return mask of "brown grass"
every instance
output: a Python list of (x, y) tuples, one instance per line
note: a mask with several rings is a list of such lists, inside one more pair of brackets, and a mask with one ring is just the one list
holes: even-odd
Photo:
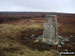
[(43, 28), (41, 25), (35, 24), (30, 24), (32, 25), (28, 24), (22, 24), (24, 23), (20, 24), (0, 24), (0, 56), (58, 56), (58, 52), (57, 54), (58, 51), (54, 52), (50, 52), (49, 50), (50, 49), (46, 47), (49, 46), (45, 44), (43, 45), (43, 43), (41, 43), (41, 45), (42, 45), (44, 46), (41, 46), (40, 47), (40, 43), (36, 43), (32, 42), (35, 40), (31, 38), (32, 35), (37, 36), (42, 34)]
[[(31, 37), (34, 36), (35, 37), (41, 35), (43, 32), (43, 26), (44, 20), (30, 20), (26, 21), (24, 20), (25, 21), (20, 21), (16, 23), (9, 22), (8, 24), (0, 24), (0, 56), (23, 56), (21, 55), (26, 56), (58, 56), (58, 51), (52, 52), (50, 50), (51, 48), (49, 47), (52, 47), (44, 43), (39, 43), (41, 42), (37, 43), (34, 43), (34, 41), (35, 39)], [(68, 24), (64, 24), (60, 23), (59, 22), (58, 27), (59, 34), (64, 35), (72, 35), (73, 34), (74, 35), (75, 34), (75, 30), (73, 25)], [(57, 47), (53, 47), (53, 49), (56, 48), (57, 50)]]

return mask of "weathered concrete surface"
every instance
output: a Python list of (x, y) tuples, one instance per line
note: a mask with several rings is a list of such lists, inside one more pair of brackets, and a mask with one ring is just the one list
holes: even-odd
[(48, 44), (55, 45), (57, 45), (59, 42), (58, 37), (57, 24), (57, 19), (55, 15), (50, 15), (46, 17), (47, 19), (44, 25), (44, 29), (42, 42), (44, 42)]

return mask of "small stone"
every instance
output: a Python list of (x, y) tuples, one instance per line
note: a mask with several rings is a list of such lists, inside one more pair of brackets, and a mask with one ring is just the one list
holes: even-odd
[(61, 36), (57, 36), (61, 39), (63, 38)]
[(70, 37), (73, 37), (73, 35), (70, 35)]
[(58, 47), (63, 47), (60, 45), (58, 45)]
[(42, 41), (43, 42), (47, 42), (47, 39), (43, 38)]
[(32, 39), (35, 35), (33, 35), (35, 34), (31, 35)]
[(39, 42), (39, 39), (37, 39), (33, 42)]
[(64, 45), (64, 42), (61, 42), (62, 45)]
[(68, 51), (66, 48), (65, 51)]

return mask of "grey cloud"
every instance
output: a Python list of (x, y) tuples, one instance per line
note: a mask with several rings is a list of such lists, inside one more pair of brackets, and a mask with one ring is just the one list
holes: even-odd
[(62, 12), (71, 13), (75, 13), (75, 0), (0, 0), (0, 11), (36, 11), (41, 12), (39, 11), (44, 12)]

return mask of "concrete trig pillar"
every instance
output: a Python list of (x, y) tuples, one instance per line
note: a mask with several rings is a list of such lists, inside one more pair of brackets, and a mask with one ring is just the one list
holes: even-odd
[(57, 17), (54, 15), (50, 15), (46, 17), (46, 22), (44, 24), (44, 28), (42, 41), (48, 44), (55, 45), (57, 45), (59, 43), (58, 36), (57, 23)]

